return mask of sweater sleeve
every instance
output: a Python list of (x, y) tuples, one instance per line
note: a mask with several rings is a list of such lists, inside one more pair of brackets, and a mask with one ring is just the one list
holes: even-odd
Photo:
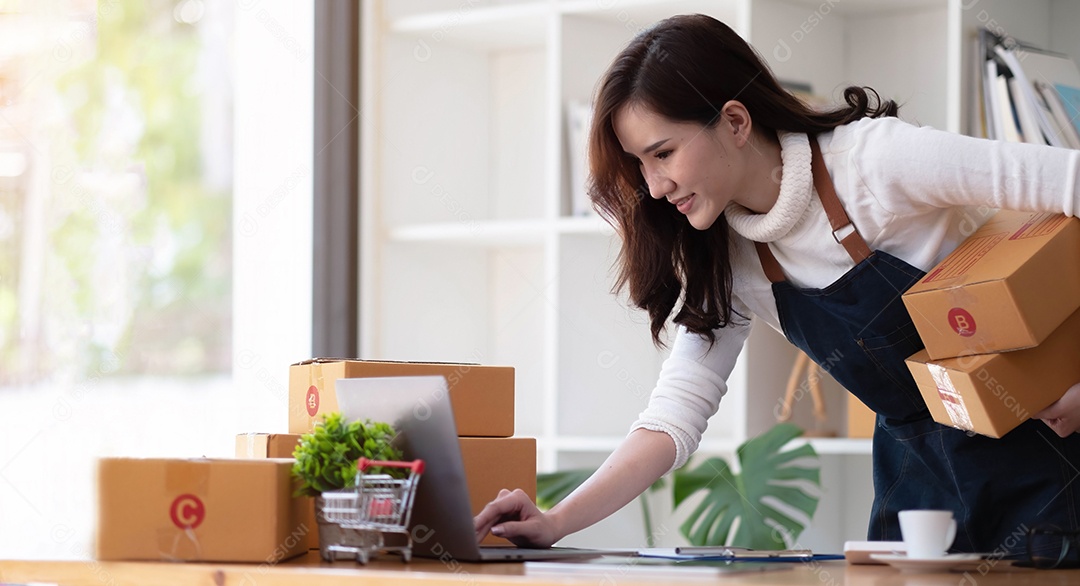
[(854, 135), (855, 143), (849, 153), (859, 178), (882, 207), (901, 217), (917, 211), (917, 207), (929, 205), (938, 208), (958, 206), (979, 206), (1027, 211), (1058, 212), (1074, 217), (1080, 210), (1080, 151), (1042, 145), (1004, 142), (966, 136), (925, 127), (917, 127), (893, 118), (861, 120)]
[[(664, 361), (658, 381), (650, 397), (648, 405), (633, 425), (631, 431), (641, 428), (668, 434), (676, 445), (676, 458), (671, 470), (681, 467), (698, 447), (710, 417), (716, 413), (721, 399), (727, 390), (727, 381), (750, 330), (749, 320), (736, 317), (738, 322), (716, 331), (716, 343), (711, 347), (706, 339), (680, 326), (677, 331), (670, 356)], [(741, 315), (750, 316), (749, 310), (736, 300), (735, 308)]]

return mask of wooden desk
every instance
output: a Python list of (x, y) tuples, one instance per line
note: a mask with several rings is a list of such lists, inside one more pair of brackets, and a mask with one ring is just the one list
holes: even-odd
[[(72, 586), (144, 586), (169, 585), (230, 586), (341, 585), (492, 586), (496, 585), (565, 586), (580, 585), (599, 586), (650, 583), (650, 579), (619, 573), (615, 567), (609, 575), (527, 575), (523, 564), (458, 564), (451, 567), (436, 560), (415, 560), (408, 565), (392, 559), (374, 561), (366, 567), (342, 561), (331, 564), (322, 561), (315, 551), (307, 555), (273, 566), (213, 563), (190, 563), (0, 560), (0, 583), (44, 582)], [(679, 579), (680, 584), (715, 583), (763, 586), (1060, 586), (1080, 584), (1080, 570), (1046, 571), (1019, 569), (978, 574), (950, 573), (915, 574), (901, 573), (886, 566), (849, 566), (839, 561), (795, 564), (791, 570), (737, 574), (708, 579)], [(651, 579), (652, 584), (670, 581)]]

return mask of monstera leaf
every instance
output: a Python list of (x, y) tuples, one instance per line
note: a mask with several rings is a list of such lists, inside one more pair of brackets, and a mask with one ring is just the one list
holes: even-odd
[(543, 510), (548, 510), (567, 496), (592, 475), (595, 470), (587, 469), (574, 469), (550, 473), (542, 473), (537, 475), (537, 492), (536, 505)]
[[(801, 520), (792, 519), (782, 508), (790, 508), (803, 512), (809, 520), (817, 508), (819, 497), (806, 491), (807, 484), (820, 490), (820, 470), (815, 450), (808, 444), (788, 451), (780, 451), (783, 446), (803, 432), (792, 424), (778, 424), (767, 432), (742, 444), (737, 451), (741, 472), (736, 474), (722, 458), (711, 458), (692, 470), (682, 469), (674, 474), (674, 500), (676, 508), (698, 491), (706, 491), (705, 497), (679, 529), (693, 545), (735, 545), (760, 549), (778, 549), (790, 546), (785, 540), (793, 541), (805, 527)], [(737, 520), (738, 525), (734, 535), (729, 535)], [(787, 507), (777, 508), (776, 503), (782, 503)]]
[[(549, 510), (575, 490), (594, 473), (596, 469), (573, 469), (547, 473), (541, 473), (537, 475), (537, 492), (536, 505), (543, 510)], [(642, 510), (646, 541), (648, 547), (654, 547), (656, 535), (653, 530), (653, 523), (652, 514), (647, 499), (642, 495), (638, 500), (641, 506)], [(663, 489), (666, 484), (665, 478), (660, 478), (652, 484), (649, 490), (653, 492)]]

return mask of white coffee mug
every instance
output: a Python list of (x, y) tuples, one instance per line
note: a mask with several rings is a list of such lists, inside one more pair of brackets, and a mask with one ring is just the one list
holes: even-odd
[(939, 558), (946, 555), (948, 549), (954, 541), (957, 525), (952, 512), (943, 510), (906, 510), (899, 513), (900, 526), (908, 557), (914, 559), (926, 559)]

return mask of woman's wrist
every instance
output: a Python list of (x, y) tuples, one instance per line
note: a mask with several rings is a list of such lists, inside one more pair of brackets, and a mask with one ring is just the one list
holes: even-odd
[(566, 520), (561, 509), (561, 503), (545, 513), (553, 532), (552, 539), (552, 544), (556, 543), (573, 531), (566, 527)]

